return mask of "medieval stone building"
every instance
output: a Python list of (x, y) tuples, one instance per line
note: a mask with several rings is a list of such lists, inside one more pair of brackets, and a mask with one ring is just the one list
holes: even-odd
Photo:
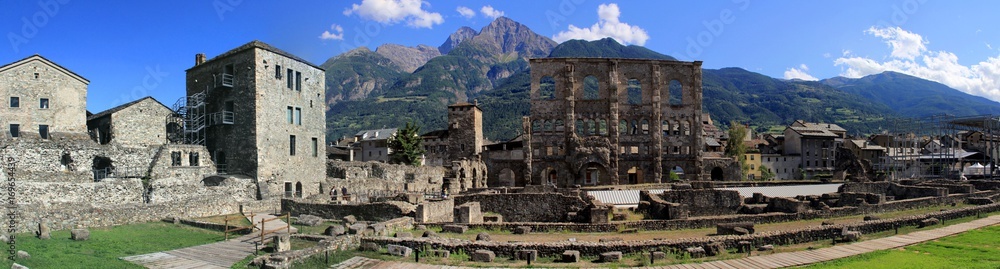
[(482, 111), (478, 106), (477, 101), (472, 103), (462, 102), (454, 104), (448, 106), (448, 129), (432, 131), (421, 135), (423, 145), (425, 149), (424, 163), (427, 165), (448, 167), (450, 171), (445, 180), (443, 188), (448, 189), (453, 192), (463, 191), (472, 188), (487, 188), (487, 167), (482, 159), (482, 155), (484, 142), (482, 116)]
[(129, 146), (156, 146), (168, 143), (167, 129), (179, 129), (180, 127), (172, 117), (175, 114), (173, 110), (151, 97), (147, 97), (126, 103), (87, 117), (87, 127), (93, 139), (100, 144), (107, 144), (112, 143)]
[(205, 145), (219, 170), (231, 174), (241, 174), (257, 179), (261, 198), (284, 196), (306, 196), (323, 192), (318, 184), (325, 179), (325, 80), (325, 73), (323, 69), (296, 56), (259, 41), (253, 41), (208, 60), (201, 54), (196, 55), (196, 65), (187, 70), (187, 98), (181, 113), (185, 115), (185, 135), (188, 143)]
[(531, 60), (531, 114), (523, 120), (526, 172), (531, 184), (558, 185), (556, 186), (634, 184), (663, 182), (671, 170), (683, 173), (684, 179), (697, 179), (702, 172), (702, 102), (701, 61), (687, 62), (662, 60), (616, 59), (600, 58), (545, 58)]
[(0, 67), (0, 98), (3, 98), (3, 103), (0, 107), (0, 130), (4, 131), (0, 138), (15, 138), (28, 137), (32, 139), (48, 139), (53, 136), (57, 137), (69, 135), (79, 138), (85, 138), (86, 130), (86, 99), (89, 80), (39, 55), (34, 55)]

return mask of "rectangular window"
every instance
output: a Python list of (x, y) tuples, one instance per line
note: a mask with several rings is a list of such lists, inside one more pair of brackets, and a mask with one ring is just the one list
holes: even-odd
[(288, 89), (292, 89), (293, 87), (293, 82), (292, 78), (294, 73), (293, 74), (293, 70), (289, 69), (287, 69), (287, 77), (289, 78), (287, 81), (287, 87)]
[(289, 106), (288, 105), (286, 113), (287, 115), (287, 120), (289, 124), (293, 124), (293, 107)]
[(290, 135), (289, 139), (289, 143), (290, 155), (293, 156), (296, 154), (296, 149), (295, 151), (296, 143), (296, 139), (295, 135)]
[(302, 112), (301, 108), (297, 107), (296, 107), (294, 112), (295, 116), (295, 123), (298, 125), (302, 125)]
[(301, 91), (302, 81), (301, 75), (300, 71), (295, 73), (296, 77), (296, 91)]
[(282, 68), (280, 65), (276, 65), (275, 68), (275, 78), (279, 80), (282, 79)]
[(19, 124), (10, 124), (10, 133), (11, 137), (19, 137)]
[(313, 157), (318, 157), (318, 139), (314, 137), (313, 139), (312, 137), (312, 153)]
[(171, 152), (171, 166), (180, 166), (181, 164), (181, 152), (173, 151), (175, 152)]
[(47, 98), (42, 98), (41, 97), (39, 105), (40, 104), (39, 108), (42, 109), (48, 109), (49, 107), (49, 99)]
[(10, 107), (12, 108), (16, 108), (20, 106), (19, 103), (19, 97), (10, 97)]
[(200, 166), (199, 157), (199, 153), (195, 152), (191, 152), (190, 154), (189, 152), (189, 166)]
[(39, 125), (39, 134), (42, 139), (49, 139), (49, 125)]

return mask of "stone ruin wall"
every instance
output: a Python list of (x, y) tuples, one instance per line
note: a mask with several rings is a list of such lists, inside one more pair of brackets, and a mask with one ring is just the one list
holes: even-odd
[(417, 206), (404, 202), (394, 201), (373, 203), (355, 204), (339, 204), (317, 203), (292, 199), (281, 199), (281, 211), (291, 213), (291, 215), (300, 215), (304, 214), (313, 215), (328, 219), (341, 219), (346, 216), (351, 215), (355, 216), (358, 220), (367, 221), (384, 221), (405, 216), (412, 216)]
[(444, 182), (445, 172), (445, 167), (422, 166), (418, 167), (403, 165), (389, 164), (374, 162), (348, 162), (336, 160), (327, 161), (327, 177), (321, 188), (327, 190), (323, 193), (329, 198), (329, 188), (336, 188), (339, 194), (341, 188), (346, 187), (349, 194), (355, 195), (360, 194), (368, 194), (373, 195), (403, 192), (440, 193)]
[(506, 194), (479, 194), (459, 195), (455, 196), (454, 204), (459, 205), (471, 202), (479, 202), (483, 213), (489, 212), (501, 214), (505, 222), (570, 222), (575, 220), (569, 218), (570, 213), (579, 214), (588, 207), (589, 203), (580, 197), (576, 196), (554, 193), (510, 193)]
[(96, 157), (105, 157), (110, 158), (113, 166), (117, 168), (148, 170), (152, 159), (159, 147), (123, 147), (116, 145), (100, 145), (90, 140), (71, 140), (59, 141), (19, 139), (20, 140), (8, 140), (0, 141), (0, 156), (10, 156), (16, 158), (16, 179), (20, 181), (59, 182), (94, 182), (94, 177), (92, 171)]

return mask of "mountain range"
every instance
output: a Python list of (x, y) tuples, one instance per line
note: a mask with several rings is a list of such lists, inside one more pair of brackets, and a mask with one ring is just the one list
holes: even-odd
[[(478, 31), (468, 27), (461, 27), (438, 46), (420, 45), (413, 47), (385, 43), (374, 51), (361, 47), (331, 58), (320, 66), (326, 69), (328, 138), (333, 139), (352, 135), (361, 130), (403, 126), (408, 121), (416, 122), (424, 132), (446, 128), (446, 108), (449, 104), (476, 100), (483, 111), (484, 133), (492, 141), (502, 141), (513, 138), (520, 132), (521, 117), (528, 115), (530, 82), (528, 59), (546, 57), (594, 57), (659, 59), (676, 60), (669, 56), (636, 45), (624, 46), (610, 38), (593, 41), (571, 40), (559, 44), (506, 17), (500, 17)], [(838, 77), (817, 81), (783, 80), (737, 68), (703, 69), (703, 108), (720, 127), (726, 128), (731, 121), (749, 124), (758, 132), (782, 130), (785, 125), (799, 119), (815, 122), (837, 123), (855, 134), (876, 133), (889, 127), (893, 119), (946, 114), (960, 116), (1000, 113), (1000, 103), (961, 92), (939, 83), (899, 73), (887, 72), (855, 79)]]

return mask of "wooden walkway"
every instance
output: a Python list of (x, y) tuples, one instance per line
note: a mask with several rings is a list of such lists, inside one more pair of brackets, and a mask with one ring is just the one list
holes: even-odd
[[(255, 225), (256, 232), (226, 241), (168, 251), (125, 257), (121, 259), (150, 268), (205, 268), (210, 269), (229, 268), (234, 264), (253, 254), (256, 247), (260, 240), (260, 219), (270, 219), (276, 216), (264, 214), (257, 214), (251, 220)], [(283, 220), (275, 220), (266, 223), (266, 228), (271, 231), (286, 224)], [(286, 230), (282, 230), (276, 233), (284, 234)], [(296, 229), (292, 226), (291, 231), (295, 233)], [(265, 244), (271, 240), (265, 239)], [(272, 234), (265, 237), (273, 237)]]
[[(820, 249), (781, 253), (726, 260), (722, 260), (700, 263), (694, 263), (642, 268), (685, 269), (710, 269), (777, 268), (799, 266), (833, 260), (874, 251), (892, 249), (936, 239), (1000, 223), (1000, 214), (985, 218), (935, 229), (919, 231), (906, 234), (870, 240), (849, 244), (844, 244)], [(467, 268), (462, 267), (383, 261), (360, 257), (354, 257), (331, 267), (339, 269), (361, 268)]]

